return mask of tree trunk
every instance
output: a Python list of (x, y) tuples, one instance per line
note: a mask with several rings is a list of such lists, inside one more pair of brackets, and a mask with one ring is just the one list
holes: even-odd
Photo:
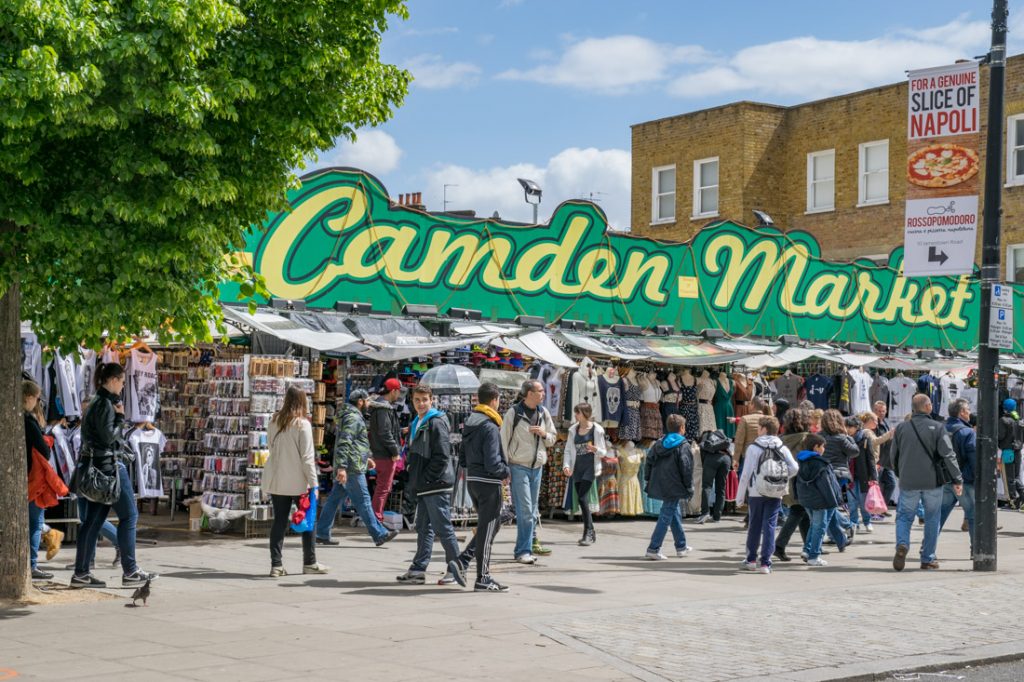
[(23, 598), (30, 588), (28, 528), (28, 504), (22, 393), (21, 388), (20, 295), (19, 283), (16, 279), (0, 300), (0, 598), (15, 599)]

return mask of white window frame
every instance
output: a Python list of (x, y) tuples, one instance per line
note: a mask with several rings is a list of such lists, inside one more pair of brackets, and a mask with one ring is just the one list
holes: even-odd
[[(720, 159), (718, 156), (695, 160), (693, 164), (693, 199), (691, 219), (703, 219), (718, 216), (721, 202), (721, 168)], [(714, 162), (718, 164), (718, 173), (719, 180), (718, 184), (705, 186), (700, 186), (700, 172), (702, 165)], [(700, 193), (702, 189), (716, 188), (718, 191), (718, 207), (712, 211), (703, 211), (700, 200)]]
[[(678, 198), (676, 188), (678, 185), (678, 172), (674, 163), (669, 165), (657, 166), (652, 168), (652, 212), (651, 225), (675, 222), (675, 214), (678, 210)], [(674, 195), (674, 200), (675, 208), (671, 217), (659, 217), (658, 213), (660, 196), (661, 197), (670, 194)], [(675, 185), (670, 192), (662, 192), (658, 182), (659, 172), (672, 169), (675, 173)]]
[(1006, 156), (1006, 187), (1017, 186), (1024, 185), (1024, 168), (1017, 169), (1015, 161), (1016, 156), (1015, 150), (1024, 148), (1024, 140), (1020, 140), (1016, 139), (1016, 122), (1020, 120), (1024, 120), (1024, 114), (1017, 114), (1007, 117), (1007, 126), (1006, 141), (1007, 147)]
[[(858, 183), (858, 202), (857, 207), (883, 205), (889, 203), (889, 139), (883, 139), (859, 144)], [(873, 199), (869, 200), (866, 198), (867, 186), (867, 171), (865, 170), (867, 149), (872, 147), (885, 145), (886, 151), (886, 167), (885, 172), (886, 179), (885, 186), (886, 190), (884, 198)]]
[[(807, 154), (807, 191), (806, 214), (831, 212), (835, 210), (835, 148), (813, 152)], [(822, 182), (829, 179), (823, 179), (815, 180), (814, 175), (814, 163), (816, 159), (827, 155), (831, 155), (833, 164), (833, 174), (830, 179), (833, 184), (832, 201), (829, 206), (817, 207), (814, 206), (814, 186), (815, 182)]]
[(1007, 246), (1006, 262), (1006, 282), (1014, 283), (1014, 273), (1016, 266), (1015, 251), (1021, 251), (1024, 255), (1024, 243), (1016, 243)]

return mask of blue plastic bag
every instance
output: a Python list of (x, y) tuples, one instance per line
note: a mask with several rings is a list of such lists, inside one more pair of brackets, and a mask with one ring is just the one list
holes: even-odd
[[(300, 499), (299, 509), (292, 514), (292, 519), (291, 528), (295, 533), (314, 532), (316, 523), (318, 490), (315, 487), (303, 495)], [(308, 509), (302, 511), (302, 499), (308, 500)], [(303, 518), (296, 524), (295, 518), (300, 512), (304, 514)]]

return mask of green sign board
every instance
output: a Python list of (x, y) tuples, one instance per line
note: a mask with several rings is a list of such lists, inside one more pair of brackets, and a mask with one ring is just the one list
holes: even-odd
[[(719, 328), (734, 336), (771, 337), (792, 333), (806, 340), (968, 349), (976, 344), (980, 294), (976, 277), (905, 278), (901, 275), (902, 249), (894, 250), (883, 267), (866, 260), (842, 264), (821, 259), (820, 245), (810, 233), (763, 228), (755, 230), (728, 221), (707, 226), (688, 243), (663, 242), (609, 231), (601, 208), (586, 201), (569, 201), (557, 207), (548, 226), (522, 226), (491, 219), (472, 219), (426, 213), (393, 202), (380, 182), (367, 173), (348, 169), (326, 169), (305, 176), (301, 188), (290, 193), (292, 212), (271, 215), (263, 226), (250, 234), (244, 253), (276, 297), (306, 301), (310, 308), (332, 308), (337, 301), (370, 302), (375, 311), (398, 313), (405, 304), (435, 304), (443, 314), (451, 307), (481, 310), (486, 318), (510, 320), (522, 314), (543, 316), (546, 320), (581, 319), (593, 324), (672, 325), (680, 332)], [(222, 293), (224, 301), (237, 301), (237, 285), (227, 285)]]

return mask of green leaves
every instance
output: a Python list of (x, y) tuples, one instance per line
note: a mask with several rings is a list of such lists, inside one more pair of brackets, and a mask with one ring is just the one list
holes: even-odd
[(0, 1), (0, 178), (0, 217), (23, 227), (18, 231), (0, 232), (0, 291), (17, 277), (22, 281), (23, 319), (30, 319), (45, 343), (68, 348), (83, 340), (95, 346), (105, 331), (124, 337), (145, 329), (189, 340), (209, 339), (208, 320), (220, 316), (216, 299), (221, 282), (235, 282), (243, 299), (265, 297), (266, 289), (247, 264), (224, 259), (243, 243), (249, 226), (286, 207), (285, 192), (302, 160), (360, 127), (384, 123), (405, 97), (410, 74), (379, 60), (380, 38), (390, 15), (407, 16), (400, 0), (235, 0), (151, 0), (133, 3)]

